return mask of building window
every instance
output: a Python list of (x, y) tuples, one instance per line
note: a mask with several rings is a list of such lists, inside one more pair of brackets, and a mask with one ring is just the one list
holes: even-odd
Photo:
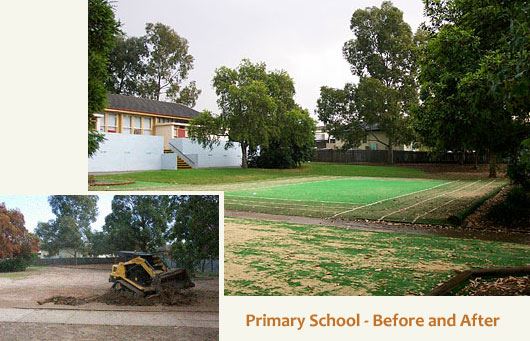
[(104, 116), (100, 117), (96, 117), (96, 126), (98, 131), (103, 132), (105, 131), (105, 125), (104, 120), (105, 122)]
[(141, 120), (143, 120), (143, 135), (152, 135), (151, 122), (151, 118), (147, 118), (145, 117)]
[(129, 115), (123, 115), (122, 118), (122, 133), (127, 134), (131, 134), (132, 132), (132, 117)]
[(117, 131), (117, 115), (115, 114), (107, 114), (106, 119), (106, 131), (112, 133), (116, 133)]
[(370, 143), (370, 150), (377, 150), (377, 143)]
[(132, 127), (134, 134), (142, 134), (141, 127), (141, 117), (137, 116), (133, 116), (133, 125)]

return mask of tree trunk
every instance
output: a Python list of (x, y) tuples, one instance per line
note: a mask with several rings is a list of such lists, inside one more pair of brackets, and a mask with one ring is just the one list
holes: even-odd
[(242, 158), (242, 162), (241, 167), (244, 168), (248, 168), (248, 159), (247, 148), (247, 144), (245, 143), (241, 143)]
[(391, 142), (389, 142), (388, 146), (387, 144), (388, 152), (388, 158), (387, 162), (390, 164), (392, 164), (394, 163), (393, 152), (393, 146)]
[(489, 154), (489, 177), (492, 178), (496, 178), (497, 176), (497, 171), (496, 173), (497, 167), (497, 157), (496, 153), (490, 151)]

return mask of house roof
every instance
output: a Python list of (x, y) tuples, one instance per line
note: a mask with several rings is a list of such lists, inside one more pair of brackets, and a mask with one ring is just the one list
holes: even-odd
[(106, 109), (114, 110), (135, 111), (133, 112), (165, 115), (170, 116), (190, 118), (194, 118), (198, 116), (199, 112), (182, 104), (166, 102), (116, 94), (108, 94), (108, 104)]

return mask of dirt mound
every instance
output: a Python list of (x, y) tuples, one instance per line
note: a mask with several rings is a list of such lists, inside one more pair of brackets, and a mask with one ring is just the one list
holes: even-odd
[(58, 305), (70, 305), (75, 306), (95, 302), (104, 303), (108, 305), (127, 306), (142, 306), (165, 305), (171, 306), (178, 305), (190, 305), (196, 302), (198, 298), (196, 292), (178, 290), (173, 288), (168, 287), (163, 289), (160, 294), (153, 295), (148, 297), (140, 297), (133, 294), (134, 293), (113, 290), (111, 289), (99, 296), (84, 297), (62, 296), (55, 296), (42, 301), (36, 302), (40, 305), (47, 303), (52, 303)]
[(470, 281), (468, 285), (461, 290), (464, 295), (479, 296), (526, 296), (530, 295), (530, 276), (519, 277), (509, 276), (508, 277), (504, 277), (493, 280), (480, 278), (480, 277)]
[(49, 298), (42, 301), (38, 301), (36, 302), (40, 305), (47, 303), (53, 303), (57, 305), (70, 305), (74, 306), (81, 305), (88, 303), (94, 299), (92, 298), (85, 298), (69, 296), (55, 296), (50, 298)]

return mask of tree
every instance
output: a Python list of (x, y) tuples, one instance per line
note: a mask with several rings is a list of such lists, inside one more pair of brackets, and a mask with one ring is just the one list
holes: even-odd
[(88, 5), (88, 105), (88, 155), (91, 156), (96, 152), (104, 138), (95, 129), (95, 119), (93, 114), (100, 111), (105, 107), (106, 97), (105, 83), (107, 80), (107, 70), (108, 56), (114, 44), (114, 36), (118, 33), (119, 25), (115, 18), (114, 13), (111, 6), (107, 0), (89, 0)]
[(38, 251), (38, 241), (33, 235), (29, 233), (25, 227), (24, 215), (19, 210), (13, 209), (7, 209), (4, 203), (0, 203), (0, 259), (5, 258), (14, 258), (22, 256), (27, 256)]
[[(249, 151), (266, 150), (272, 142), (277, 146), (285, 135), (293, 132), (281, 131), (286, 128), (294, 128), (285, 121), (296, 119), (304, 115), (293, 99), (295, 92), (293, 80), (285, 71), (276, 71), (268, 72), (264, 63), (253, 63), (245, 58), (235, 70), (223, 66), (216, 70), (213, 82), (218, 98), (218, 104), (222, 112), (216, 117), (211, 112), (205, 111), (192, 121), (189, 130), (190, 137), (198, 141), (205, 146), (211, 146), (218, 143), (224, 139), (228, 140), (227, 147), (233, 145), (233, 142), (239, 142), (242, 153), (242, 167), (247, 168)], [(311, 129), (303, 125), (295, 128), (296, 132), (305, 136)], [(304, 118), (304, 123), (309, 122)], [(307, 147), (301, 144), (300, 147)], [(300, 139), (296, 141), (301, 143)]]
[(211, 260), (218, 259), (219, 251), (219, 200), (218, 196), (204, 195), (194, 195), (179, 198), (173, 201), (174, 222), (166, 235), (172, 244), (173, 257), (178, 263), (182, 264), (193, 274), (201, 260)]
[(109, 77), (107, 81), (107, 90), (112, 93), (117, 94), (134, 95), (138, 94), (140, 85), (146, 74), (146, 69), (145, 60), (148, 56), (148, 51), (145, 37), (127, 37), (119, 34), (116, 38), (116, 44), (109, 57), (109, 62), (108, 69)]
[(32, 256), (39, 251), (39, 245), (38, 240), (33, 234), (29, 233), (25, 227), (24, 216), (19, 210), (13, 209), (7, 209), (4, 203), (0, 203), (0, 272), (24, 271), (31, 263)]
[(154, 251), (158, 248), (166, 244), (164, 234), (167, 230), (172, 218), (172, 209), (169, 195), (115, 195), (112, 201), (112, 212), (105, 219), (105, 224), (102, 231), (107, 235), (109, 246), (109, 253), (123, 250)]
[(64, 217), (71, 217), (75, 223), (77, 230), (79, 230), (81, 236), (86, 242), (89, 238), (91, 233), (90, 225), (97, 220), (98, 209), (97, 204), (98, 200), (98, 196), (88, 195), (54, 195), (47, 198), (53, 213), (58, 219)]
[(431, 145), (440, 145), (446, 148), (464, 147), (488, 151), (490, 156), (490, 177), (495, 177), (497, 155), (516, 155), (521, 141), (530, 134), (528, 113), (530, 109), (529, 96), (528, 54), (530, 43), (528, 32), (529, 26), (529, 4), (525, 1), (483, 0), (450, 0), (441, 2), (425, 0), (426, 12), (430, 18), (431, 25), (427, 27), (431, 35), (420, 63), (421, 67), (420, 78), (422, 103), (414, 119), (420, 136)]
[(315, 140), (315, 131), (316, 129), (314, 120), (309, 115), (308, 111), (300, 108), (295, 108), (286, 112), (278, 123), (279, 131), (279, 136), (273, 138), (268, 147), (261, 148), (254, 161), (257, 167), (264, 168), (290, 168), (299, 167), (302, 163), (310, 160), (313, 156), (313, 152)]
[(47, 222), (39, 222), (35, 232), (42, 242), (42, 249), (47, 251), (51, 255), (57, 254), (62, 249), (69, 249), (73, 251), (72, 254), (76, 260), (79, 253), (85, 252), (91, 238), (92, 234), (90, 227), (91, 223), (95, 222), (98, 212), (97, 204), (98, 196), (72, 195), (55, 195), (48, 198), (51, 209), (56, 218)]
[[(356, 37), (344, 44), (343, 51), (345, 58), (351, 65), (351, 72), (360, 79), (357, 85), (347, 84), (343, 90), (321, 87), (321, 96), (317, 104), (319, 119), (325, 123), (329, 133), (345, 142), (345, 148), (357, 146), (370, 134), (379, 142), (387, 147), (389, 164), (393, 162), (393, 146), (411, 142), (411, 133), (408, 122), (408, 113), (417, 101), (415, 56), (416, 48), (416, 41), (408, 24), (403, 21), (403, 13), (390, 2), (384, 1), (380, 8), (376, 7), (356, 10), (353, 14), (350, 27)], [(373, 133), (375, 126), (386, 134), (388, 140), (382, 141)]]
[(158, 100), (163, 96), (172, 101), (193, 107), (200, 92), (194, 81), (190, 82), (187, 86), (182, 87), (182, 83), (188, 76), (189, 72), (193, 67), (193, 57), (188, 52), (188, 42), (185, 38), (181, 37), (169, 26), (159, 23), (148, 23), (146, 26), (146, 35), (144, 37), (148, 51), (148, 58), (146, 66), (146, 74), (140, 85), (139, 93), (141, 97)]

